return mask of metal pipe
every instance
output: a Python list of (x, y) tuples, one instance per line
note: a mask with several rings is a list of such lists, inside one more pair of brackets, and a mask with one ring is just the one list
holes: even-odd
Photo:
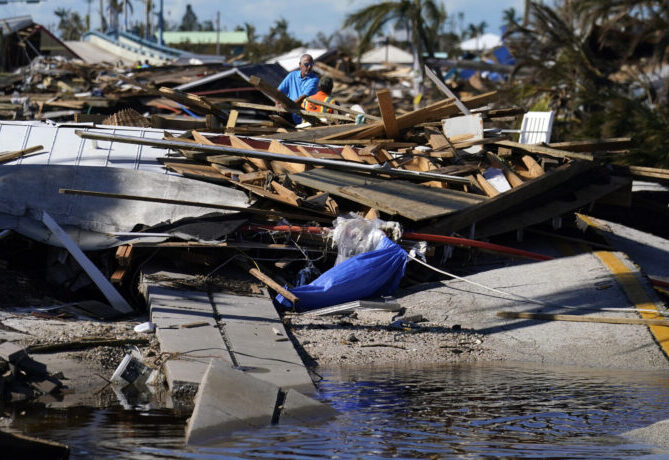
[(279, 154), (260, 151), (240, 149), (217, 145), (210, 145), (176, 141), (170, 141), (158, 139), (150, 139), (132, 136), (76, 130), (76, 134), (85, 139), (145, 145), (154, 147), (170, 149), (181, 149), (216, 154), (223, 154), (262, 159), (272, 161), (281, 161), (327, 167), (352, 172), (365, 172), (373, 174), (424, 180), (435, 180), (466, 184), (470, 184), (470, 180), (462, 177), (434, 173), (395, 169), (387, 166), (363, 164), (352, 162)]

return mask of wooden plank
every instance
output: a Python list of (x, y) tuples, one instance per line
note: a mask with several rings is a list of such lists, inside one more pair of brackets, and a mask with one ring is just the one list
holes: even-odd
[(399, 180), (386, 180), (338, 171), (328, 170), (320, 168), (289, 176), (292, 182), (318, 190), (324, 191), (379, 210), (392, 216), (399, 215), (417, 221), (451, 214), (482, 202), (485, 197), (448, 189), (427, 188), (410, 182)]
[(516, 187), (522, 185), (523, 181), (505, 164), (498, 156), (491, 152), (486, 152), (486, 155), (491, 165), (496, 168), (500, 169), (511, 186), (512, 187)]
[(530, 177), (537, 177), (542, 176), (545, 172), (544, 168), (529, 155), (524, 155), (521, 160), (528, 170), (530, 174)]
[(51, 232), (54, 237), (63, 245), (100, 290), (108, 301), (111, 307), (122, 313), (132, 313), (134, 310), (93, 263), (90, 260), (70, 237), (50, 215), (46, 211), (42, 211), (41, 220), (44, 224)]
[(159, 91), (162, 95), (177, 102), (182, 105), (187, 107), (203, 115), (211, 114), (223, 120), (228, 118), (228, 114), (210, 102), (207, 98), (165, 87), (161, 87)]
[[(84, 190), (78, 190), (61, 188), (58, 193), (93, 196), (111, 198), (163, 203), (190, 206), (236, 211), (246, 213), (267, 216), (273, 216), (304, 220), (312, 220), (325, 223), (331, 223), (331, 219), (326, 219), (310, 215), (297, 214), (280, 211), (269, 210), (265, 209), (247, 208), (227, 205), (180, 200), (168, 199), (156, 197), (151, 197), (100, 192)], [(241, 188), (252, 188), (259, 189), (259, 187), (245, 185)], [(317, 211), (308, 210), (313, 213)]]
[[(423, 122), (440, 120), (447, 117), (457, 114), (459, 110), (452, 99), (447, 99), (437, 102), (426, 107), (396, 117), (398, 125), (400, 131), (406, 129)], [(385, 131), (382, 121), (372, 124), (353, 129), (323, 137), (329, 141), (337, 139), (370, 139), (381, 136)], [(462, 102), (468, 107), (473, 108), (479, 107), (493, 101), (497, 96), (497, 92), (493, 91), (468, 98), (463, 98)]]
[(669, 182), (669, 169), (656, 168), (637, 166), (631, 165), (627, 167), (632, 177), (639, 179), (645, 180), (665, 182)]
[(613, 138), (590, 140), (573, 141), (553, 143), (549, 143), (548, 146), (552, 148), (574, 152), (591, 152), (617, 150), (621, 150), (626, 149), (632, 146), (632, 139), (628, 137), (622, 138)]
[(40, 151), (44, 149), (42, 145), (38, 145), (24, 149), (15, 151), (0, 152), (0, 163), (3, 163), (14, 160), (23, 156), (36, 152)]
[(474, 175), (478, 185), (484, 192), (488, 197), (495, 197), (501, 193), (496, 189), (479, 173)]
[(360, 163), (365, 163), (362, 159), (358, 154), (353, 148), (349, 146), (345, 146), (341, 151), (341, 155), (345, 160)]
[[(277, 161), (272, 161), (271, 164), (273, 171), (280, 173), (296, 173), (303, 172), (307, 169), (307, 165), (298, 163)], [(295, 152), (277, 140), (273, 140), (266, 151), (272, 153), (276, 153), (295, 156), (306, 156), (301, 151)]]
[(238, 117), (239, 112), (236, 110), (230, 110), (230, 115), (227, 121), (225, 129), (227, 133), (227, 131), (235, 127)]
[(532, 154), (545, 155), (557, 158), (570, 159), (578, 159), (582, 160), (593, 161), (594, 158), (592, 154), (571, 152), (532, 144), (524, 144), (515, 142), (508, 140), (502, 140), (494, 142), (497, 145), (524, 151)]
[(400, 132), (393, 105), (390, 90), (388, 89), (383, 89), (381, 90), (377, 90), (377, 98), (380, 111), (385, 132), (387, 137), (393, 139), (399, 139)]
[(669, 320), (657, 319), (633, 318), (624, 318), (610, 317), (555, 314), (536, 313), (526, 312), (503, 312), (497, 312), (497, 316), (509, 319), (527, 319), (549, 321), (560, 321), (581, 322), (598, 323), (619, 324), (634, 325), (657, 326), (664, 326), (669, 327)]
[(270, 185), (275, 192), (281, 197), (288, 202), (289, 202), (294, 206), (299, 207), (301, 202), (300, 197), (291, 190), (282, 185), (276, 181), (271, 181)]
[[(249, 150), (255, 150), (253, 147), (237, 137), (230, 134), (229, 138), (232, 147), (240, 149)], [(245, 157), (245, 159), (259, 169), (264, 170), (269, 170), (271, 169), (269, 164), (266, 160), (255, 158)]]
[(534, 197), (559, 185), (576, 176), (591, 170), (595, 166), (590, 162), (573, 162), (557, 168), (534, 180), (528, 181), (517, 187), (509, 190), (474, 206), (469, 207), (451, 216), (446, 217), (422, 230), (426, 233), (447, 234), (461, 230), (482, 219), (497, 214)]

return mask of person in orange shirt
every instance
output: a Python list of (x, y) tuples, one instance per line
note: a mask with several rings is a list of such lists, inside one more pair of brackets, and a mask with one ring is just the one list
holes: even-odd
[[(318, 85), (318, 92), (310, 97), (310, 98), (332, 104), (339, 105), (331, 95), (333, 87), (333, 80), (329, 77), (325, 76), (320, 78)], [(323, 113), (334, 113), (333, 109), (309, 102), (306, 98), (302, 103), (302, 109), (309, 111)]]

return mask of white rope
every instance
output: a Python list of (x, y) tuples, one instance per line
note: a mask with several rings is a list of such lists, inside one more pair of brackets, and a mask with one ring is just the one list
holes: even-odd
[(448, 272), (439, 269), (426, 263), (409, 253), (408, 256), (410, 259), (415, 261), (436, 272), (473, 285), (492, 292), (506, 296), (512, 296), (525, 302), (530, 303), (534, 303), (554, 308), (575, 309), (583, 310), (584, 309), (600, 311), (623, 312), (644, 312), (658, 314), (664, 316), (669, 316), (667, 312), (663, 312), (659, 310), (631, 308), (595, 308), (564, 306), (558, 306), (539, 300), (530, 298), (520, 295), (514, 293), (506, 292), (475, 282)]

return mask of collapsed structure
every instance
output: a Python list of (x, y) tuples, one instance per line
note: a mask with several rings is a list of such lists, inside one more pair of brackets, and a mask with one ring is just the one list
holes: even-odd
[[(631, 209), (653, 209), (665, 216), (667, 211), (633, 189), (633, 180), (667, 183), (669, 171), (653, 168), (616, 165), (610, 161), (626, 154), (630, 138), (565, 141), (551, 140), (553, 114), (528, 112), (499, 105), (497, 91), (457, 95), (427, 68), (435, 84), (423, 108), (413, 109), (401, 99), (409, 74), (399, 69), (345, 73), (322, 61), (314, 69), (336, 81), (334, 114), (306, 112), (275, 89), (286, 71), (276, 64), (224, 67), (219, 64), (151, 67), (131, 70), (109, 64), (86, 64), (79, 61), (40, 57), (0, 83), (5, 93), (1, 115), (0, 189), (7, 198), (0, 209), (0, 227), (63, 249), (54, 258), (51, 276), (74, 296), (93, 281), (106, 305), (65, 305), (47, 310), (52, 315), (79, 315), (96, 318), (143, 314), (146, 305), (163, 360), (158, 364), (172, 397), (199, 401), (188, 429), (191, 442), (205, 442), (222, 431), (275, 423), (282, 419), (305, 422), (334, 415), (296, 390), (311, 396), (316, 391), (302, 358), (294, 350), (286, 324), (291, 313), (338, 305), (328, 312), (341, 314), (366, 306), (398, 312), (394, 302), (378, 298), (434, 277), (420, 271), (403, 278), (407, 258), (424, 260), (429, 267), (447, 269), (452, 263), (462, 275), (471, 270), (461, 261), (482, 251), (539, 262), (554, 257), (521, 247), (526, 232), (601, 246), (574, 232), (574, 211), (591, 211), (596, 203)], [(334, 220), (347, 218), (371, 221), (388, 237), (366, 246), (364, 225), (344, 236), (352, 255), (378, 259), (327, 275), (335, 264), (334, 250), (329, 243)], [(241, 403), (234, 414), (207, 410), (219, 398), (253, 400), (259, 393), (257, 413)], [(220, 382), (233, 382), (250, 394), (216, 395)], [(299, 298), (319, 281), (333, 291), (318, 291), (319, 302)], [(650, 282), (666, 287), (668, 273), (652, 272)], [(307, 123), (295, 127), (284, 114), (299, 113)], [(643, 319), (662, 322), (662, 305)], [(391, 247), (395, 272), (382, 263)], [(48, 392), (57, 392), (62, 383), (55, 381)], [(268, 371), (243, 374), (239, 369)]]

